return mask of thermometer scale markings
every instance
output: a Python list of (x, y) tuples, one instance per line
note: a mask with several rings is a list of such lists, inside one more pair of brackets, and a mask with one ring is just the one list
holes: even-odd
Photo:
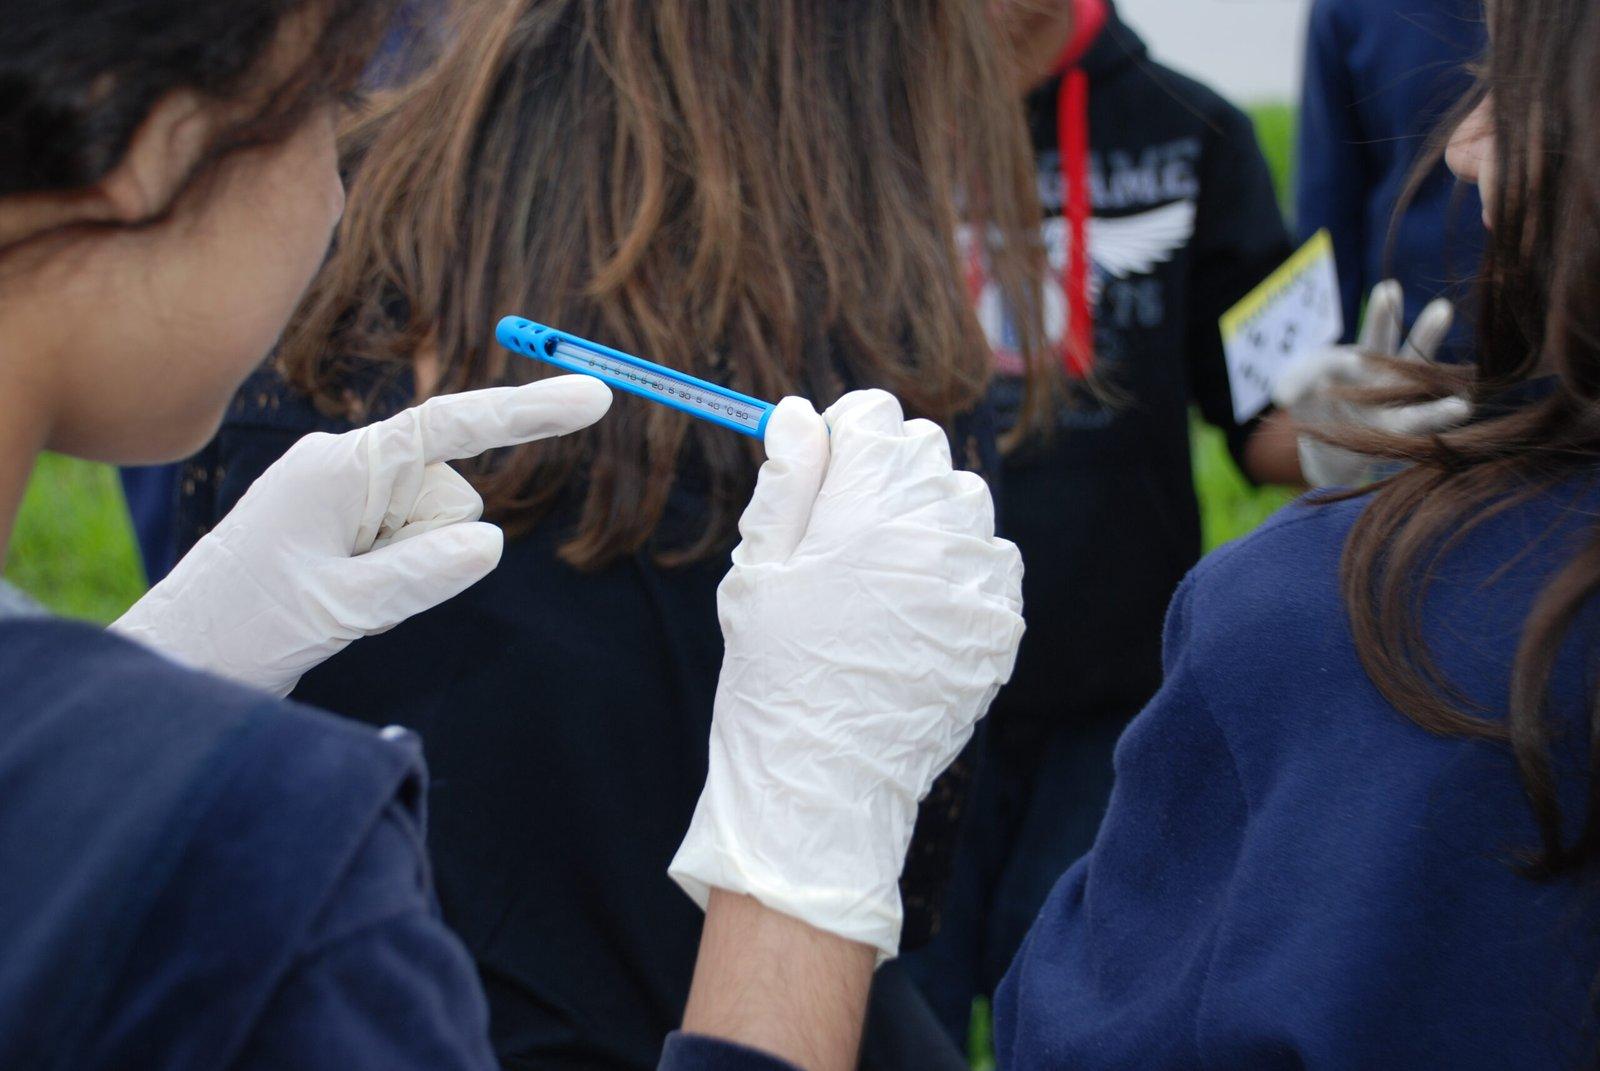
[(555, 354), (574, 365), (636, 386), (642, 390), (733, 422), (753, 432), (757, 431), (764, 413), (758, 409), (733, 400), (638, 368), (624, 361), (560, 340), (554, 347)]

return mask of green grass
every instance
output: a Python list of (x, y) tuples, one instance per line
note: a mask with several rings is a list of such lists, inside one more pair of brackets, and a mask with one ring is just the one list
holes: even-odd
[(978, 999), (974, 1003), (969, 1025), (969, 1061), (974, 1071), (995, 1071), (996, 1064), (993, 1054), (992, 1025), (991, 1007), (988, 1000)]
[(1191, 435), (1194, 446), (1193, 462), (1197, 493), (1201, 508), (1203, 544), (1206, 551), (1251, 532), (1278, 509), (1294, 497), (1294, 491), (1275, 487), (1257, 488), (1249, 484), (1233, 461), (1220, 431), (1196, 420), (1191, 424)]
[(1251, 112), (1258, 140), (1273, 176), (1278, 197), (1286, 218), (1292, 219), (1294, 156), (1294, 144), (1297, 109), (1287, 104), (1257, 106)]
[(56, 455), (44, 455), (38, 462), (21, 508), (4, 573), (4, 577), (59, 614), (106, 623), (120, 615), (144, 591), (144, 581), (116, 472), (110, 467)]

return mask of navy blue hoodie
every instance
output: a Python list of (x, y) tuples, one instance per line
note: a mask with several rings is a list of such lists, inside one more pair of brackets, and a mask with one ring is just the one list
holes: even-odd
[[(1514, 760), (1502, 745), (1429, 734), (1386, 702), (1358, 662), (1339, 586), (1340, 554), (1364, 501), (1291, 507), (1251, 537), (1209, 556), (1180, 589), (1165, 626), (1165, 684), (1117, 746), (1117, 784), (1095, 846), (1057, 885), (1001, 987), (995, 1009), (997, 1053), (1004, 1068), (1573, 1067), (1594, 1056), (1596, 1018), (1590, 991), (1600, 965), (1600, 887), (1593, 872), (1548, 883), (1523, 878), (1513, 865), (1539, 838)], [(1505, 717), (1514, 649), (1536, 594), (1591, 538), (1600, 492), (1591, 473), (1471, 528), (1436, 564), (1418, 612), (1439, 671), (1488, 719)], [(1563, 648), (1549, 689), (1560, 793), (1569, 822), (1581, 814), (1587, 786), (1587, 699), (1600, 629), (1600, 607), (1590, 601)]]
[(485, 1005), (469, 955), (437, 917), (424, 847), (421, 812), (424, 776), (414, 738), (377, 732), (182, 669), (99, 629), (38, 616), (0, 621), (0, 979), (0, 1066), (12, 1071), (205, 1071), (276, 1068), (393, 1071), (493, 1069)]

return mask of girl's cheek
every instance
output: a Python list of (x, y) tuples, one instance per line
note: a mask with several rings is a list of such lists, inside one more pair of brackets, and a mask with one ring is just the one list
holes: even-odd
[(1492, 208), (1497, 187), (1494, 159), (1492, 152), (1485, 152), (1479, 166), (1479, 184), (1482, 206), (1482, 221), (1486, 229), (1492, 231), (1494, 227)]
[(306, 145), (300, 165), (302, 176), (319, 176), (325, 215), (323, 220), (330, 232), (342, 216), (346, 202), (343, 180), (339, 171), (336, 133), (333, 112), (330, 110), (309, 120), (304, 134)]
[(1452, 135), (1446, 151), (1446, 165), (1459, 180), (1479, 187), (1484, 210), (1484, 221), (1486, 226), (1490, 224), (1490, 206), (1495, 199), (1497, 177), (1494, 166), (1494, 151), (1495, 145), (1492, 115), (1492, 101), (1487, 98), (1462, 121)]

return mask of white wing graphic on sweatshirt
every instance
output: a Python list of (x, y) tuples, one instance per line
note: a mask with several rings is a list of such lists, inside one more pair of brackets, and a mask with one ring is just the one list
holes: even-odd
[[(1114, 218), (1095, 217), (1087, 221), (1087, 238), (1094, 270), (1091, 274), (1091, 298), (1098, 300), (1100, 282), (1106, 277), (1119, 279), (1150, 273), (1158, 266), (1171, 260), (1192, 239), (1196, 214), (1195, 202), (1182, 200), (1133, 215)], [(1061, 216), (1045, 221), (1043, 235), (1052, 272), (1059, 273), (1065, 270), (1071, 240), (1067, 220)]]
[[(1089, 276), (1090, 301), (1098, 305), (1103, 281), (1148, 274), (1180, 252), (1193, 236), (1197, 209), (1193, 200), (1181, 200), (1133, 215), (1114, 218), (1092, 218), (1087, 221), (1087, 239), (1093, 264)], [(1066, 218), (1054, 217), (1043, 222), (1041, 233), (1045, 246), (1050, 275), (1044, 282), (1043, 303), (1046, 339), (1055, 346), (1065, 339), (1068, 305), (1062, 284), (1071, 238)], [(1020, 374), (1021, 365), (999, 290), (984, 270), (976, 288), (978, 313), (1003, 373)], [(970, 251), (973, 234), (965, 227), (960, 237), (963, 249)]]
[(1093, 261), (1098, 270), (1114, 279), (1151, 273), (1158, 265), (1167, 262), (1188, 243), (1194, 232), (1196, 209), (1194, 201), (1183, 200), (1135, 215), (1116, 218), (1095, 218), (1089, 221), (1088, 243)]

